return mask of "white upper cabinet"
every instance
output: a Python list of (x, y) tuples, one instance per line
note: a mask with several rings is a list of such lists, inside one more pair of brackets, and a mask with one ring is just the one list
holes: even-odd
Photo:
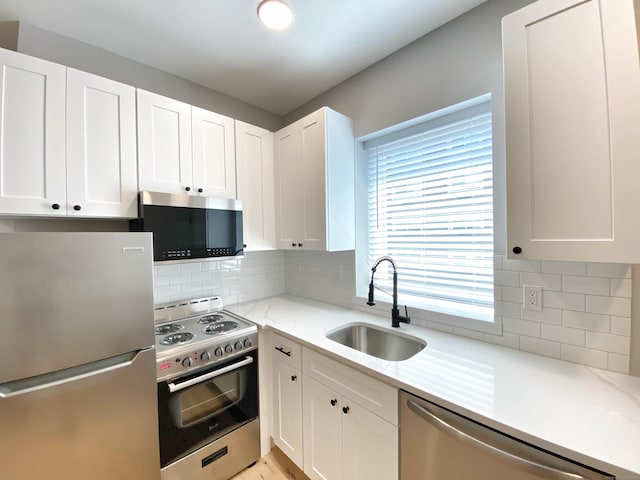
[(334, 251), (355, 249), (354, 137), (352, 120), (328, 108), (323, 108), (276, 132), (274, 142), (276, 174), (276, 224), (277, 244), (279, 249), (304, 249)]
[(191, 137), (191, 106), (179, 101), (138, 89), (137, 94), (138, 126), (138, 161), (140, 190), (146, 190), (173, 193), (186, 193), (191, 192), (193, 187)]
[(192, 128), (193, 156), (193, 182), (196, 192), (207, 196), (223, 198), (236, 198), (236, 162), (234, 124), (234, 119), (196, 107), (191, 107), (192, 118), (191, 123)]
[(81, 72), (56, 64), (11, 51), (0, 49), (0, 60), (2, 67), (0, 106), (0, 213), (11, 215), (80, 216), (91, 217), (135, 217), (137, 213), (137, 186), (135, 144), (135, 91), (132, 87)]
[(184, 193), (223, 198), (236, 198), (235, 176), (234, 120), (173, 99), (138, 89), (138, 153), (140, 189), (170, 193)]
[(5, 214), (46, 215), (66, 215), (65, 138), (65, 97), (66, 67), (7, 50), (0, 50), (0, 60), (3, 70), (0, 80), (0, 211)]
[(135, 91), (134, 87), (69, 68), (67, 72), (67, 200), (69, 214), (96, 217), (120, 217), (135, 218), (138, 213), (138, 183), (137, 179)]
[(640, 163), (637, 158), (640, 147), (640, 69), (637, 33), (633, 0), (541, 0), (503, 18), (503, 41), (506, 117), (508, 255), (517, 258), (582, 261), (638, 263), (640, 258), (637, 240), (640, 236), (640, 216), (637, 212), (640, 196), (637, 181), (640, 177)]
[(273, 132), (236, 120), (235, 124), (236, 148), (237, 197), (243, 203), (243, 227), (245, 247), (246, 251), (276, 249), (275, 219), (274, 166)]

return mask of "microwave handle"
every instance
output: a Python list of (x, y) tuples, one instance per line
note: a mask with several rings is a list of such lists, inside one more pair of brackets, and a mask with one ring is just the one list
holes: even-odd
[(210, 372), (205, 374), (180, 383), (168, 383), (170, 394), (189, 387), (201, 382), (211, 379), (229, 372), (233, 370), (250, 364), (254, 361), (252, 357), (247, 356), (244, 360)]

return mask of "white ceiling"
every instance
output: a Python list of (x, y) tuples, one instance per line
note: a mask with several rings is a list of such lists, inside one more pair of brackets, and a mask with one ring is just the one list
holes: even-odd
[(19, 21), (88, 43), (142, 63), (179, 76), (279, 115), (283, 115), (441, 25), (486, 1), (482, 0), (287, 0), (294, 10), (294, 25), (284, 32), (269, 31), (259, 23), (256, 13), (259, 0), (0, 0), (0, 21)]

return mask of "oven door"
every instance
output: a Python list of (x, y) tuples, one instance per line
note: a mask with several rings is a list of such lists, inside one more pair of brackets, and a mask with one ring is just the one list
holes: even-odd
[(158, 383), (160, 454), (162, 468), (167, 465), (232, 431), (247, 423), (258, 416), (258, 378), (257, 349), (225, 362), (178, 378), (171, 379)]

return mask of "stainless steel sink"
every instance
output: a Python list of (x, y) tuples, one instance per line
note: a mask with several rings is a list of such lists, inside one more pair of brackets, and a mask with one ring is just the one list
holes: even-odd
[(402, 333), (363, 323), (351, 323), (330, 331), (326, 333), (326, 337), (331, 340), (351, 348), (382, 359), (392, 361), (399, 361), (409, 359), (426, 347), (427, 343), (421, 339)]

